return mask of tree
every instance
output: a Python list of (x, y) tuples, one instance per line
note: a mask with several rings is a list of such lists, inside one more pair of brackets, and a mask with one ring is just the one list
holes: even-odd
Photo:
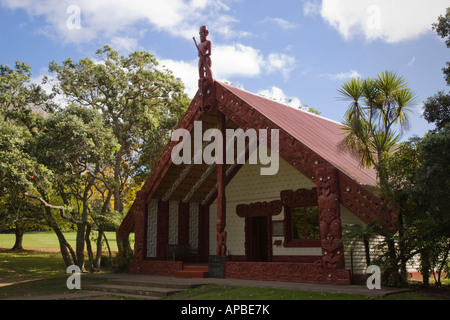
[[(437, 23), (433, 23), (432, 27), (436, 32), (442, 39), (445, 39), (445, 42), (448, 48), (450, 48), (450, 7), (446, 9), (446, 13), (445, 16), (440, 16)], [(450, 85), (450, 62), (447, 62), (447, 67), (443, 69), (443, 73), (444, 73), (447, 84)]]
[[(40, 196), (32, 195), (30, 191), (28, 195), (40, 201), (45, 207), (58, 210), (62, 218), (76, 225), (77, 234), (76, 247), (76, 258), (73, 262), (83, 270), (84, 262), (85, 242), (88, 247), (88, 253), (90, 253), (90, 242), (88, 238), (92, 222), (91, 212), (92, 208), (90, 200), (95, 189), (101, 187), (97, 184), (105, 185), (112, 189), (109, 182), (102, 177), (103, 170), (112, 164), (112, 155), (118, 148), (117, 142), (111, 130), (103, 126), (103, 118), (98, 111), (74, 105), (69, 105), (45, 118), (43, 122), (42, 127), (33, 144), (30, 148), (30, 152), (40, 164), (44, 165), (51, 173), (48, 177), (49, 182), (46, 186), (34, 182), (35, 189)], [(52, 192), (59, 198), (60, 205), (55, 206), (50, 204), (49, 198)]]
[(432, 130), (422, 138), (412, 138), (408, 141), (401, 144), (398, 151), (389, 156), (387, 163), (387, 168), (390, 178), (388, 199), (400, 209), (403, 220), (404, 239), (400, 239), (408, 260), (416, 254), (420, 254), (421, 271), (423, 275), (424, 284), (428, 285), (431, 272), (436, 271), (438, 275), (436, 283), (440, 284), (440, 275), (447, 264), (450, 247), (450, 212), (449, 208), (450, 202), (448, 191), (450, 187), (450, 180), (446, 173), (450, 168), (450, 124), (439, 130)]
[[(390, 71), (384, 71), (375, 78), (359, 79), (352, 79), (344, 83), (338, 91), (342, 100), (351, 102), (344, 118), (344, 124), (343, 129), (346, 135), (339, 146), (343, 150), (348, 150), (360, 159), (360, 166), (365, 167), (374, 167), (377, 173), (381, 196), (385, 200), (389, 183), (389, 173), (386, 168), (386, 162), (389, 154), (395, 150), (402, 132), (408, 128), (411, 109), (415, 104), (415, 93), (409, 88), (404, 78)], [(401, 243), (398, 254), (393, 234), (379, 230), (386, 239), (388, 250), (388, 261), (386, 273), (390, 283), (398, 285), (403, 281), (398, 276), (398, 263), (406, 265)], [(394, 207), (393, 214), (398, 214)], [(403, 232), (400, 227), (399, 234)], [(401, 214), (399, 218), (401, 225)]]
[(338, 92), (343, 100), (351, 103), (344, 117), (344, 130), (346, 134), (340, 145), (341, 149), (349, 150), (356, 156), (360, 158), (362, 167), (370, 167), (374, 166), (378, 174), (379, 182), (382, 187), (387, 181), (387, 177), (383, 167), (385, 157), (394, 150), (401, 135), (396, 130), (398, 126), (402, 132), (409, 127), (409, 115), (415, 103), (415, 94), (407, 85), (406, 81), (401, 77), (390, 71), (385, 71), (376, 78), (359, 79), (352, 79), (342, 85)]
[[(446, 93), (443, 91), (439, 91), (438, 94), (428, 98), (424, 105), (424, 117), (427, 121), (431, 123), (435, 123), (438, 129), (442, 129), (446, 124), (450, 123), (450, 93)], [(450, 48), (450, 8), (447, 8), (445, 16), (441, 16), (438, 18), (438, 22), (433, 24), (433, 30), (435, 30), (439, 36), (446, 40), (447, 47)], [(443, 69), (443, 71), (447, 85), (450, 85), (450, 62), (447, 62), (447, 67)]]
[[(108, 45), (97, 51), (97, 63), (87, 58), (74, 63), (70, 58), (64, 61), (61, 65), (55, 62), (50, 63), (50, 70), (56, 74), (56, 80), (53, 84), (53, 92), (66, 98), (68, 102), (98, 111), (102, 115), (104, 125), (112, 131), (119, 145), (119, 149), (114, 154), (113, 163), (108, 171), (113, 180), (112, 187), (112, 201), (115, 211), (125, 214), (125, 210), (127, 194), (137, 184), (142, 184), (161, 153), (169, 138), (171, 130), (175, 127), (189, 103), (181, 80), (174, 77), (171, 71), (159, 67), (157, 60), (150, 53), (138, 51), (133, 53), (126, 57), (121, 56)], [(118, 238), (119, 251), (125, 256), (129, 255), (129, 244), (122, 244)], [(102, 172), (106, 175), (106, 170)]]
[(423, 114), (425, 119), (430, 123), (435, 123), (437, 128), (438, 129), (442, 129), (446, 125), (450, 123), (450, 94), (445, 94), (444, 91), (440, 91), (440, 92), (432, 97), (428, 98), (424, 105), (424, 112)]
[(22, 239), (27, 225), (34, 228), (34, 225), (24, 222), (33, 218), (36, 213), (35, 206), (23, 197), (25, 190), (31, 185), (30, 181), (33, 177), (33, 170), (38, 167), (33, 158), (24, 152), (25, 146), (36, 132), (35, 130), (40, 118), (38, 112), (47, 104), (49, 97), (40, 86), (31, 83), (31, 69), (26, 62), (16, 62), (14, 68), (0, 64), (0, 197), (2, 197), (2, 217), (4, 227), (10, 227), (15, 229), (16, 241), (13, 249), (22, 249)]

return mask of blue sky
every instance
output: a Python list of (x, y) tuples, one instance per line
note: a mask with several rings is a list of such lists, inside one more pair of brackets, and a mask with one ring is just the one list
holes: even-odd
[(191, 37), (198, 36), (198, 28), (205, 23), (208, 27), (213, 45), (213, 70), (218, 80), (227, 81), (241, 88), (296, 105), (308, 105), (321, 111), (323, 116), (340, 122), (348, 104), (337, 99), (337, 90), (344, 81), (356, 76), (369, 77), (386, 70), (392, 70), (403, 76), (417, 95), (418, 104), (416, 114), (412, 116), (411, 128), (404, 138), (414, 135), (423, 136), (431, 127), (420, 115), (421, 103), (440, 90), (448, 90), (441, 71), (449, 57), (449, 51), (442, 40), (431, 30), (431, 26), (450, 4), (447, 0), (277, 0), (125, 0), (0, 0), (0, 63), (10, 65), (16, 61), (26, 61), (32, 68), (34, 81), (39, 82), (42, 76), (48, 73), (48, 64), (53, 60), (60, 62), (69, 57), (76, 60), (86, 57), (94, 58), (96, 50), (107, 43), (124, 55), (136, 50), (145, 50), (155, 55), (159, 61), (183, 80), (191, 97), (195, 92), (198, 78), (196, 50)]

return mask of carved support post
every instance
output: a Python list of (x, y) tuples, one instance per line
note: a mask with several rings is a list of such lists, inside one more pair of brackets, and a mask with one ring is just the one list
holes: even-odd
[(338, 243), (342, 238), (342, 229), (340, 213), (340, 204), (337, 174), (337, 169), (328, 165), (327, 167), (319, 167), (316, 172), (318, 200), (321, 244), (322, 249), (323, 275), (325, 281), (336, 282), (337, 278), (342, 277), (338, 269), (344, 269), (345, 263), (343, 251), (343, 247)]
[(199, 203), (199, 218), (198, 241), (198, 247), (199, 261), (203, 262), (204, 261), (208, 261), (209, 253), (209, 206), (204, 205)]
[(166, 245), (168, 244), (169, 236), (169, 201), (161, 201), (161, 199), (158, 203), (157, 224), (157, 259), (161, 261), (166, 261)]
[(135, 203), (134, 213), (135, 219), (135, 243), (134, 258), (135, 262), (141, 262), (145, 257), (145, 246), (146, 240), (145, 242), (146, 234), (146, 200), (145, 193), (142, 189), (141, 191), (137, 192)]
[[(225, 141), (222, 141), (222, 145), (218, 144), (217, 167), (217, 184), (218, 188), (217, 190), (218, 194), (217, 199), (217, 210), (216, 233), (217, 239), (216, 256), (226, 256), (227, 249), (226, 244), (226, 237), (227, 235), (225, 230), (226, 224), (226, 197), (225, 193), (226, 179), (226, 167), (225, 163), (226, 155), (226, 145)], [(218, 115), (218, 128), (222, 134), (222, 138), (226, 136), (226, 119), (225, 115), (219, 112)]]

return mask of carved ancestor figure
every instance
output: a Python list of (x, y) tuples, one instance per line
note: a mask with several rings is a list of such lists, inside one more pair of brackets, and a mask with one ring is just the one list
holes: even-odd
[(197, 45), (195, 37), (193, 39), (197, 48), (198, 52), (199, 60), (199, 83), (198, 83), (201, 94), (202, 104), (199, 110), (203, 113), (212, 113), (216, 110), (217, 106), (216, 91), (215, 86), (215, 82), (212, 70), (212, 63), (211, 59), (212, 49), (211, 41), (207, 39), (209, 32), (206, 26), (200, 26), (200, 44)]
[(194, 41), (198, 49), (199, 63), (199, 75), (200, 81), (204, 81), (206, 79), (213, 80), (212, 66), (212, 62), (211, 58), (212, 48), (211, 41), (207, 40), (207, 36), (210, 34), (206, 26), (200, 26), (200, 43), (198, 46), (194, 37)]

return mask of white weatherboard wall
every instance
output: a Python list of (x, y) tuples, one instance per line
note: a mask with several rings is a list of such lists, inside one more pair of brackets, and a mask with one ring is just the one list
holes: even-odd
[[(247, 204), (267, 201), (280, 200), (280, 192), (284, 190), (313, 189), (317, 186), (309, 179), (282, 159), (280, 159), (280, 168), (278, 174), (273, 176), (260, 176), (260, 165), (255, 165), (245, 164), (226, 188), (227, 208), (226, 226), (228, 255), (245, 255), (245, 219), (236, 215), (236, 206), (240, 204)], [(282, 246), (273, 246), (273, 255), (296, 255), (321, 256), (322, 252), (321, 248), (288, 248)], [(216, 236), (217, 204), (215, 201), (210, 208), (210, 254), (215, 255), (217, 241)], [(361, 244), (354, 248), (353, 259), (354, 273), (365, 273), (365, 263), (364, 248)], [(342, 225), (353, 224), (360, 224), (364, 223), (341, 204), (341, 213)], [(345, 247), (346, 259), (346, 269), (350, 270), (351, 267), (349, 249)], [(284, 220), (284, 209), (280, 214), (271, 218), (274, 221)], [(272, 246), (275, 240), (280, 240), (284, 241), (284, 237), (273, 237), (272, 242)]]
[[(314, 183), (295, 169), (281, 158), (279, 172), (273, 176), (262, 176), (260, 173), (260, 165), (245, 164), (236, 175), (226, 188), (227, 208), (226, 226), (228, 255), (245, 255), (245, 219), (236, 215), (236, 206), (240, 204), (248, 204), (258, 202), (280, 200), (280, 192), (283, 190), (311, 189), (315, 187)], [(321, 255), (321, 248), (286, 248), (278, 246), (274, 246), (273, 251), (273, 255)], [(217, 202), (214, 202), (210, 208), (210, 254), (214, 256), (217, 242), (216, 237)], [(284, 212), (279, 215), (273, 217), (273, 220), (280, 220), (284, 219)], [(274, 238), (274, 240), (284, 238)]]

